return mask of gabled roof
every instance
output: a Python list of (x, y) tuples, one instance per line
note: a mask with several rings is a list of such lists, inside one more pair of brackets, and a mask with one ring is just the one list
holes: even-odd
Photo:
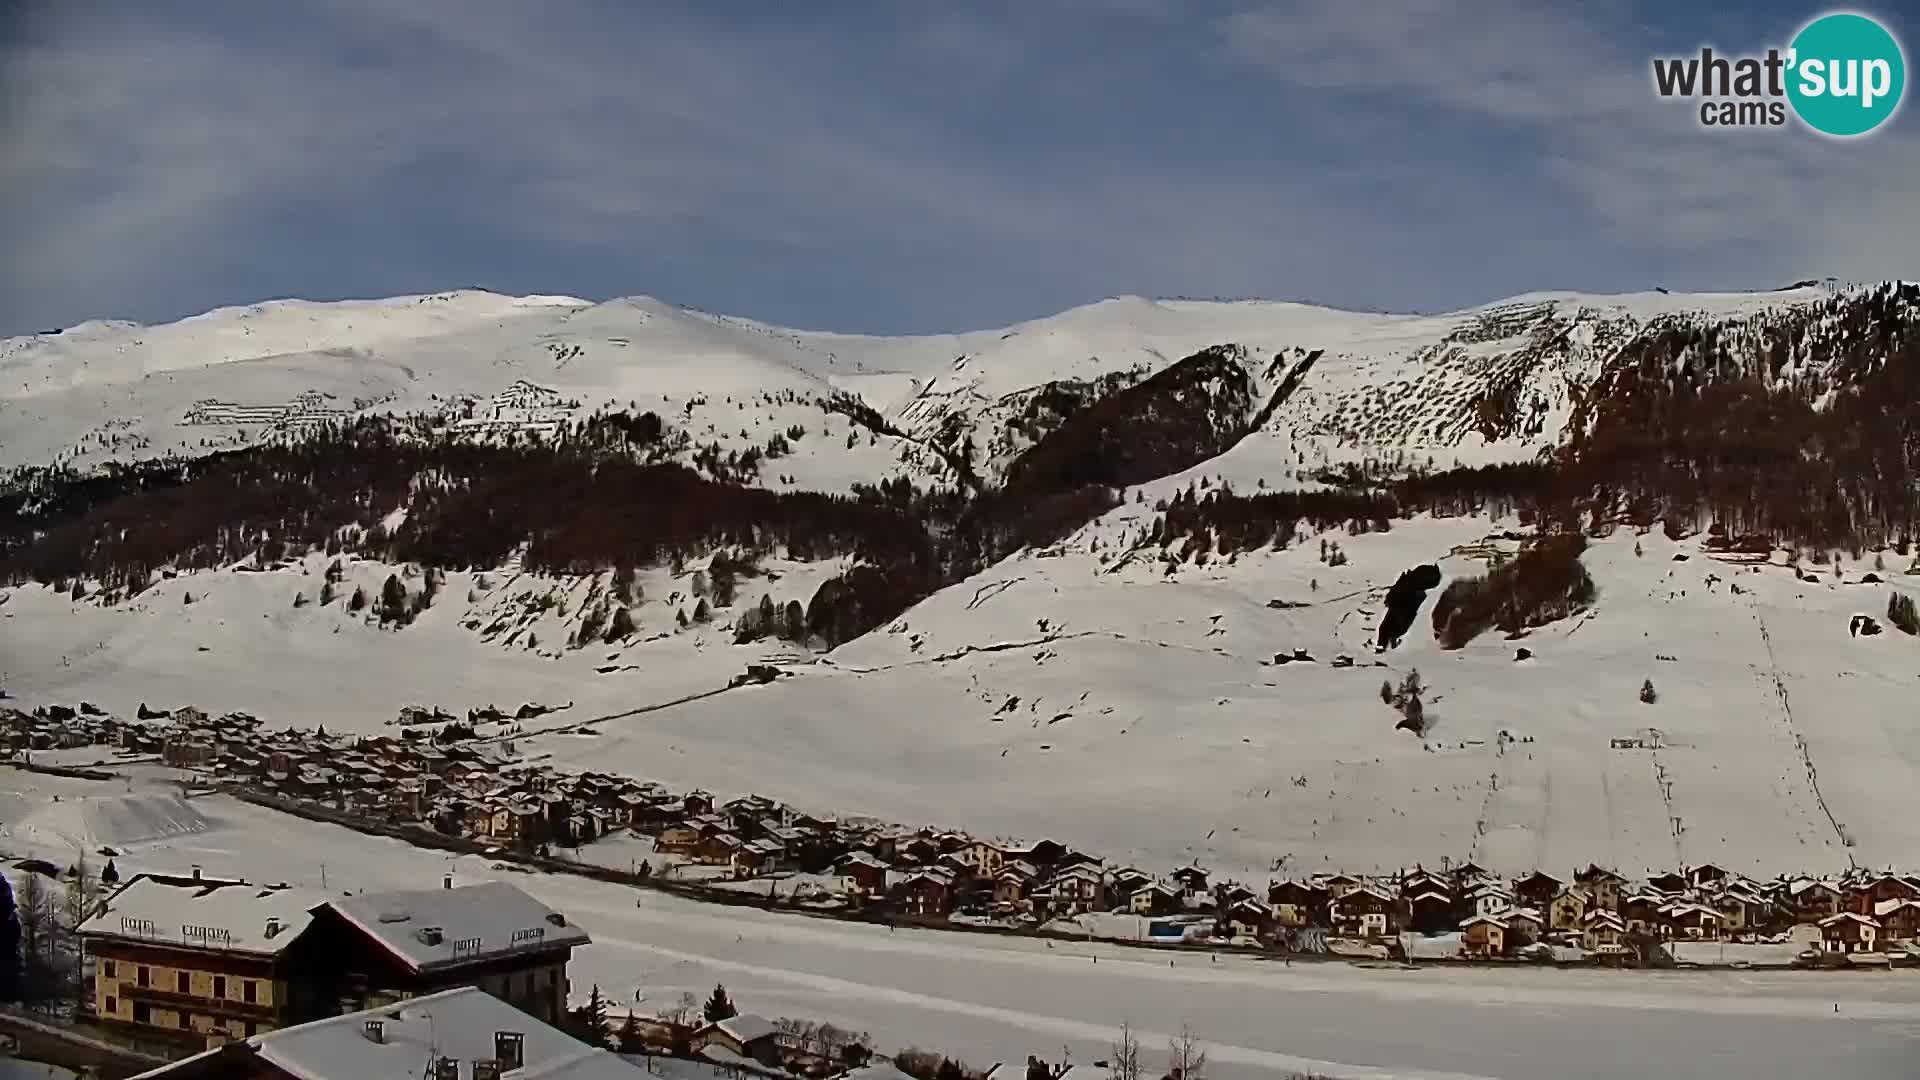
[[(373, 1080), (431, 1075), (426, 1066), (435, 1055), (460, 1061), (462, 1079), (471, 1075), (471, 1061), (496, 1057), (496, 1032), (519, 1033), (522, 1068), (505, 1075), (553, 1080), (644, 1080), (648, 1074), (609, 1052), (588, 1045), (473, 986), (416, 997), (398, 1005), (338, 1016), (265, 1033), (141, 1074), (143, 1079), (160, 1080), (175, 1074), (203, 1076), (200, 1067), (216, 1057), (254, 1058), (283, 1073), (312, 1080)], [(368, 1036), (367, 1024), (373, 1020), (380, 1024), (380, 1042)]]
[(387, 950), (411, 970), (421, 971), (474, 962), (526, 949), (585, 945), (591, 940), (585, 930), (510, 883), (496, 881), (457, 888), (371, 893), (333, 900), (315, 909), (329, 908)]
[(1851, 921), (1869, 927), (1878, 928), (1880, 924), (1876, 919), (1850, 912), (1844, 912), (1821, 919), (1818, 925), (1825, 928), (1837, 925), (1847, 921)]
[(779, 1034), (779, 1030), (774, 1021), (758, 1014), (744, 1013), (710, 1025), (709, 1030), (717, 1030), (743, 1046)]
[(81, 935), (150, 944), (264, 956), (278, 955), (296, 940), (311, 922), (310, 909), (325, 899), (324, 894), (286, 887), (254, 885), (241, 881), (144, 874), (137, 874), (108, 898), (102, 910), (81, 924)]

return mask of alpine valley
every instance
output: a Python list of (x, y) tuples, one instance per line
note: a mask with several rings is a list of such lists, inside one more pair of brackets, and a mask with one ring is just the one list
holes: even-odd
[(1536, 293), (1444, 316), (1356, 313), (1279, 302), (1112, 299), (1005, 329), (902, 339), (790, 330), (634, 298), (602, 302), (469, 291), (368, 301), (262, 303), (154, 326), (99, 321), (0, 342), (0, 682), (19, 708), (86, 701), (118, 715), (189, 705), (332, 733), (389, 733), (399, 710), (571, 703), (517, 723), (515, 752), (551, 764), (778, 799), (812, 811), (1036, 838), (1158, 868), (1197, 860), (1222, 873), (1364, 871), (1470, 859), (1501, 874), (1599, 864), (1631, 874), (1711, 862), (1755, 877), (1913, 864), (1920, 853), (1920, 558), (1920, 285), (1708, 295)]

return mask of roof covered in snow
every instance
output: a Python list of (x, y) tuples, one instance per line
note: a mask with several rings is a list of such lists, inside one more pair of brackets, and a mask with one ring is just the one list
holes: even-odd
[(588, 933), (558, 912), (509, 883), (496, 881), (456, 888), (370, 893), (330, 901), (329, 907), (381, 944), (414, 971), (472, 962), (522, 950), (578, 946), (591, 942)]
[[(460, 1080), (471, 1080), (473, 1061), (496, 1058), (496, 1033), (519, 1033), (522, 1068), (507, 1075), (528, 1080), (637, 1080), (645, 1073), (608, 1051), (594, 1048), (478, 989), (465, 987), (416, 998), (398, 1005), (343, 1015), (262, 1034), (202, 1056), (251, 1053), (288, 1074), (313, 1080), (414, 1080), (430, 1074), (429, 1063), (438, 1057), (458, 1060)], [(143, 1075), (160, 1080), (181, 1062)], [(380, 1029), (377, 1041), (367, 1027), (376, 1021)]]
[(743, 1046), (779, 1033), (779, 1029), (773, 1021), (757, 1014), (745, 1013), (715, 1023), (711, 1028), (716, 1029)]
[(326, 899), (323, 894), (282, 886), (264, 886), (236, 880), (138, 874), (107, 899), (103, 909), (80, 926), (83, 935), (153, 944), (269, 956), (278, 955), (297, 939), (311, 921), (310, 909)]

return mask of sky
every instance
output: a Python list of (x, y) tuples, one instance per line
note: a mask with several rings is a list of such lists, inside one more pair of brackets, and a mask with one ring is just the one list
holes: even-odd
[[(1270, 0), (847, 0), (781, 4), (767, 0), (303, 0), (299, 4), (232, 0), (13, 0), (0, 8), (0, 336), (102, 318), (165, 321), (219, 306), (292, 296), (332, 299), (474, 288), (595, 298), (636, 295), (808, 329), (901, 333), (991, 328), (1115, 295), (1269, 297), (1372, 310), (1445, 311), (1531, 290), (1748, 290), (1830, 275), (1849, 280), (1920, 276), (1920, 109), (1910, 107), (1869, 138), (1839, 143), (1797, 128), (1707, 131), (1690, 105), (1656, 99), (1649, 74), (1652, 56), (1782, 45), (1821, 7), (1785, 3)], [(1868, 7), (1920, 54), (1920, 3)]]

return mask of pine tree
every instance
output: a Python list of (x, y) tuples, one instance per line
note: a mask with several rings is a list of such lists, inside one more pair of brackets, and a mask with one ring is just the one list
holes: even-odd
[(1654, 704), (1657, 700), (1657, 693), (1651, 679), (1646, 679), (1639, 691), (1639, 700), (1646, 704)]
[(368, 606), (368, 598), (363, 588), (357, 586), (349, 599), (348, 609), (352, 612), (361, 612)]
[(711, 610), (706, 600), (702, 598), (697, 604), (692, 618), (694, 622), (703, 624), (711, 621), (712, 617)]
[(319, 593), (319, 597), (318, 602), (320, 606), (328, 606), (335, 598), (334, 583), (330, 580), (324, 582)]
[(718, 1023), (738, 1015), (738, 1011), (729, 998), (722, 984), (716, 984), (703, 1009), (703, 1016), (708, 1023)]
[(110, 885), (117, 884), (121, 880), (115, 864), (111, 858), (99, 877), (103, 884)]
[(583, 1025), (591, 1033), (593, 1045), (598, 1045), (604, 1041), (607, 1031), (606, 1003), (596, 982), (592, 987), (589, 1001), (584, 1008), (582, 1017)]
[(1895, 592), (1890, 595), (1887, 613), (1888, 620), (1899, 629), (1909, 635), (1920, 634), (1920, 610), (1916, 610), (1916, 605), (1913, 597), (1905, 593)]
[(623, 606), (616, 609), (609, 622), (605, 635), (605, 642), (611, 644), (629, 637), (635, 632), (636, 628), (629, 609)]
[(390, 574), (382, 586), (379, 615), (382, 622), (393, 621), (404, 621), (407, 615), (407, 591), (396, 574)]

